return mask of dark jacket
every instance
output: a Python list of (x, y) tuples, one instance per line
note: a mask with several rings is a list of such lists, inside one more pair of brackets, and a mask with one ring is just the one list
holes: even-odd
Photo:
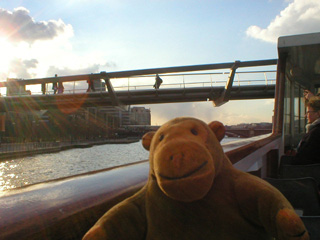
[(297, 153), (293, 159), (292, 164), (300, 165), (315, 164), (320, 163), (320, 123), (318, 123), (302, 138), (297, 149)]

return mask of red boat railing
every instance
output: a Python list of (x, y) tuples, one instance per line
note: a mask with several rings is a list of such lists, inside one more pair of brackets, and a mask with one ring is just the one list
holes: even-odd
[[(33, 185), (10, 191), (0, 198), (0, 239), (42, 239), (81, 239), (88, 229), (111, 207), (139, 190), (147, 182), (149, 165), (147, 160), (142, 162), (80, 175)], [(279, 142), (280, 136), (276, 135), (271, 136), (252, 143), (234, 150), (226, 152), (230, 159), (238, 168), (245, 168), (248, 160), (257, 161), (257, 151), (259, 156), (267, 160), (268, 169), (264, 170), (268, 176), (272, 175), (277, 167)]]

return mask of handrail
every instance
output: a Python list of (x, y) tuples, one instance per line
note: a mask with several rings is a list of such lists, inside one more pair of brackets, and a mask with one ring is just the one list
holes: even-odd
[(272, 134), (266, 138), (259, 140), (249, 144), (236, 149), (230, 151), (225, 154), (229, 157), (230, 161), (231, 159), (232, 164), (235, 164), (243, 159), (253, 153), (270, 143), (281, 138), (281, 135), (279, 134)]
[(97, 220), (106, 211), (118, 202), (131, 195), (144, 185), (148, 176), (148, 162), (141, 162), (136, 164), (129, 164), (124, 167), (112, 168), (105, 171), (97, 171), (92, 173), (82, 174), (75, 177), (71, 177), (28, 186), (8, 191), (8, 194), (0, 198), (0, 239), (80, 239), (85, 233)]
[[(194, 73), (172, 74), (164, 74), (160, 76), (164, 76), (167, 77), (184, 76), (189, 76), (206, 75), (220, 75), (229, 74), (229, 72), (204, 72), (202, 73)], [(243, 71), (237, 72), (237, 74), (241, 74), (256, 73), (276, 73), (276, 70), (263, 70), (259, 71)], [(150, 77), (154, 77), (157, 75), (139, 75), (130, 77), (131, 78), (137, 78)]]

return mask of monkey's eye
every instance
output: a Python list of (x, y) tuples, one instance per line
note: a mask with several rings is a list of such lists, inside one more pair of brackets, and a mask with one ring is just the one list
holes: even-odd
[(164, 135), (162, 133), (159, 138), (159, 141), (162, 141), (164, 137)]
[(191, 133), (196, 136), (197, 134), (198, 136), (198, 134), (197, 130), (193, 128), (192, 130), (191, 128)]

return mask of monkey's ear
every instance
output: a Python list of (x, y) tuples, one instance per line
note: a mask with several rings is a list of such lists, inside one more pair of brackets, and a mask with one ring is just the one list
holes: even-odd
[(213, 132), (216, 136), (219, 142), (223, 139), (225, 135), (225, 131), (226, 131), (224, 126), (221, 122), (217, 121), (214, 121), (208, 124), (209, 127)]
[(155, 133), (155, 131), (150, 131), (152, 132), (147, 132), (147, 133), (143, 135), (142, 140), (142, 144), (145, 149), (149, 151), (150, 149), (151, 142), (153, 137)]

